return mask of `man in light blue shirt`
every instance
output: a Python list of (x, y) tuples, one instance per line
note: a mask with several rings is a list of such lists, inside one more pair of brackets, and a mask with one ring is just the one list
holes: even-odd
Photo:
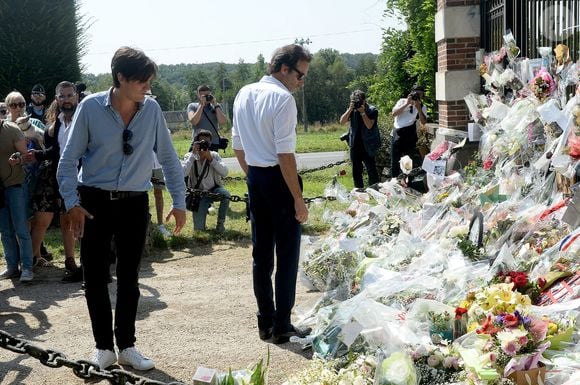
[[(142, 52), (128, 47), (121, 47), (114, 55), (111, 65), (114, 87), (107, 91), (87, 96), (79, 106), (73, 120), (70, 135), (59, 162), (57, 174), (60, 191), (71, 219), (71, 227), (75, 237), (81, 239), (81, 261), (83, 266), (87, 303), (97, 350), (91, 359), (103, 370), (118, 361), (120, 365), (129, 365), (138, 370), (148, 370), (154, 367), (153, 361), (143, 356), (135, 347), (135, 321), (139, 296), (138, 279), (140, 261), (144, 247), (149, 220), (148, 191), (151, 187), (150, 179), (155, 153), (162, 167), (168, 189), (173, 201), (173, 207), (166, 218), (175, 217), (175, 234), (180, 231), (186, 221), (184, 176), (159, 105), (150, 95), (151, 82), (157, 71), (157, 65)], [(113, 319), (107, 284), (109, 269), (108, 253), (113, 235), (117, 246), (117, 298), (113, 333)], [(77, 177), (77, 166), (80, 158), (82, 166)], [(114, 350), (114, 338), (119, 350), (118, 357)]]

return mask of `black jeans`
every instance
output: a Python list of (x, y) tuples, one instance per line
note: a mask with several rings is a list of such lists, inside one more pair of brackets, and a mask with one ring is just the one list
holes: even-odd
[[(279, 166), (262, 168), (249, 166), (248, 178), (249, 201), (253, 249), (253, 286), (258, 308), (258, 325), (260, 329), (273, 328), (274, 334), (281, 334), (290, 330), (292, 309), (295, 303), (295, 297), (301, 234), (301, 226), (295, 217), (294, 200), (284, 180)], [(275, 298), (272, 285), (272, 275), (274, 268), (274, 250), (276, 255)]]
[(365, 168), (366, 167), (368, 175), (368, 184), (369, 186), (379, 182), (378, 172), (374, 156), (369, 156), (364, 147), (356, 145), (350, 148), (350, 155), (352, 166), (352, 170), (354, 185), (357, 188), (364, 188), (363, 173), (363, 163)]
[(85, 187), (79, 187), (81, 204), (94, 218), (85, 220), (84, 235), (81, 241), (81, 260), (84, 270), (85, 294), (97, 349), (112, 350), (114, 346), (113, 337), (113, 320), (108, 288), (108, 283), (110, 262), (109, 258), (111, 241), (114, 235), (117, 248), (116, 274), (117, 278), (117, 297), (115, 310), (114, 335), (119, 351), (135, 345), (135, 322), (139, 297), (138, 278), (141, 259), (144, 248), (149, 220), (148, 196), (146, 192), (118, 200), (110, 200), (104, 191)]

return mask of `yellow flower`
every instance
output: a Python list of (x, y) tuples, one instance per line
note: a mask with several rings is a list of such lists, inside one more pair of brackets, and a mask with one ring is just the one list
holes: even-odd
[(549, 322), (548, 325), (548, 335), (554, 335), (558, 333), (558, 329), (559, 329), (557, 324), (553, 322)]
[(475, 330), (479, 327), (479, 324), (476, 322), (472, 322), (468, 327), (468, 332), (471, 332)]

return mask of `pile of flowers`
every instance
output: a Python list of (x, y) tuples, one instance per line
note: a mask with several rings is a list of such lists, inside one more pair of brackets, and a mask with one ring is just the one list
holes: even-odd
[(458, 382), (465, 377), (463, 370), (463, 363), (461, 358), (457, 351), (452, 346), (444, 345), (422, 345), (411, 351), (411, 357), (416, 368), (419, 380), (417, 385), (449, 384)]
[(511, 271), (509, 272), (499, 272), (492, 281), (492, 283), (513, 283), (512, 290), (517, 291), (522, 294), (529, 296), (533, 304), (538, 302), (541, 290), (546, 284), (546, 280), (540, 277), (535, 283), (529, 280), (527, 272), (523, 271)]
[(529, 85), (531, 90), (537, 98), (541, 101), (545, 100), (548, 97), (556, 90), (556, 84), (553, 79), (549, 72), (547, 72), (545, 68), (542, 68), (535, 77), (531, 80)]

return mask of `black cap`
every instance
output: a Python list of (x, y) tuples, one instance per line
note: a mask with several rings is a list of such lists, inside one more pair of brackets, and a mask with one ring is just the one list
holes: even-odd
[(34, 93), (40, 93), (44, 94), (46, 93), (44, 88), (41, 84), (37, 84), (35, 85), (34, 85), (31, 92)]

